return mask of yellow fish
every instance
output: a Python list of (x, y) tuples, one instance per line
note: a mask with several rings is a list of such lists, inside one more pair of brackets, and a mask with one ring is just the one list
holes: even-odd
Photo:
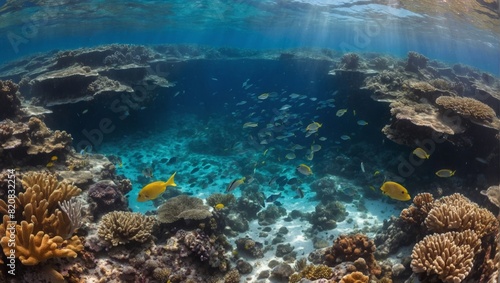
[(336, 116), (339, 117), (343, 116), (347, 111), (349, 109), (341, 109), (336, 112)]
[(56, 156), (52, 156), (51, 159), (51, 161), (57, 161), (58, 159), (58, 157)]
[(54, 164), (51, 160), (51, 162), (48, 162), (46, 165), (47, 168), (50, 168), (54, 166)]
[(310, 124), (306, 127), (306, 131), (316, 131), (323, 125), (317, 122), (314, 122)]
[(224, 204), (220, 203), (219, 203), (215, 205), (214, 208), (216, 211), (220, 211), (221, 210), (225, 207)]
[(374, 172), (373, 176), (376, 176), (380, 174), (380, 172), (378, 170)]
[(175, 171), (171, 176), (166, 182), (160, 181), (153, 182), (149, 184), (142, 188), (138, 195), (137, 200), (137, 201), (142, 202), (155, 199), (166, 190), (166, 187), (171, 186), (177, 186), (174, 181), (174, 177), (177, 173)]
[(423, 149), (419, 147), (415, 149), (412, 153), (421, 159), (429, 159), (430, 155)]
[(300, 165), (296, 167), (296, 170), (302, 174), (307, 176), (308, 175), (314, 174), (313, 173), (310, 167), (304, 164), (300, 164)]
[(394, 199), (402, 201), (407, 201), (411, 199), (411, 197), (408, 192), (406, 188), (399, 184), (395, 182), (390, 181), (386, 181), (380, 188), (380, 189), (383, 193), (384, 194)]
[(450, 177), (454, 175), (456, 171), (457, 170), (453, 171), (449, 169), (442, 169), (438, 171), (435, 174), (439, 177)]

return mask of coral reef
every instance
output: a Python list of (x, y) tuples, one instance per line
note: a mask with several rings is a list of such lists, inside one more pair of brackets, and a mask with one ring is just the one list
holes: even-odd
[(116, 184), (111, 180), (103, 180), (98, 182), (91, 185), (88, 191), (88, 195), (96, 204), (96, 209), (93, 210), (94, 216), (97, 217), (102, 214), (111, 211), (124, 210), (128, 210), (128, 202), (122, 192)]
[(359, 55), (355, 53), (348, 53), (344, 55), (343, 55), (341, 59), (340, 66), (341, 69), (352, 70), (358, 69), (360, 66), (360, 60), (361, 60)]
[(268, 225), (273, 224), (281, 217), (286, 215), (286, 209), (282, 207), (279, 207), (273, 204), (271, 204), (264, 210), (263, 210), (257, 214), (258, 219), (258, 223), (261, 225)]
[(315, 211), (308, 215), (308, 221), (312, 224), (314, 229), (321, 231), (333, 229), (337, 226), (336, 222), (341, 222), (345, 220), (348, 215), (345, 206), (341, 202), (335, 201), (331, 201), (324, 205), (320, 203), (315, 207)]
[(165, 203), (158, 207), (158, 220), (162, 223), (170, 224), (180, 220), (190, 220), (199, 221), (204, 220), (212, 216), (212, 214), (209, 209), (211, 207), (203, 205), (203, 200), (194, 197), (190, 197), (186, 195), (182, 195), (175, 197), (168, 200)]
[(466, 230), (461, 232), (449, 232), (442, 234), (435, 234), (427, 236), (421, 241), (416, 244), (412, 252), (412, 258), (411, 265), (413, 272), (422, 274), (428, 276), (436, 276), (445, 283), (458, 283), (463, 281), (469, 274), (474, 264), (474, 257), (480, 251), (481, 241), (478, 235), (473, 230)]
[[(0, 226), (0, 243), (6, 256), (11, 254), (12, 240), (16, 247), (14, 255), (22, 264), (30, 266), (39, 264), (55, 258), (75, 258), (78, 252), (83, 251), (83, 246), (78, 236), (72, 236), (81, 224), (81, 207), (79, 202), (74, 202), (72, 198), (82, 191), (78, 188), (64, 182), (59, 182), (55, 176), (44, 173), (28, 173), (23, 176), (22, 181), (23, 191), (9, 199), (9, 204), (15, 204), (12, 210), (5, 201), (0, 200), (0, 211), (3, 216), (3, 222)], [(62, 275), (56, 271), (51, 269), (51, 273), (61, 281)]]
[(191, 231), (179, 230), (173, 237), (169, 238), (165, 250), (172, 252), (179, 252), (180, 258), (189, 257), (193, 257), (203, 263), (205, 263), (209, 266), (223, 272), (227, 271), (229, 268), (229, 261), (225, 255), (225, 246), (228, 245), (224, 236), (207, 235), (201, 229)]
[(334, 241), (333, 246), (326, 250), (324, 256), (324, 261), (327, 266), (334, 266), (345, 261), (355, 261), (360, 258), (364, 259), (369, 270), (370, 274), (377, 276), (381, 275), (381, 270), (377, 263), (374, 256), (375, 248), (375, 243), (366, 236), (362, 234), (350, 235), (352, 236), (345, 235), (341, 235)]
[(340, 283), (368, 283), (369, 281), (369, 277), (358, 271), (351, 273), (344, 276), (340, 281)]
[(263, 244), (259, 242), (257, 242), (249, 238), (238, 238), (235, 242), (237, 249), (243, 253), (254, 258), (260, 258), (264, 257)]
[(213, 207), (218, 204), (222, 204), (226, 207), (236, 202), (236, 199), (233, 194), (227, 194), (213, 193), (215, 194), (211, 194), (206, 200), (208, 205), (212, 207)]
[(15, 119), (18, 114), (19, 114), (19, 110), (21, 106), (21, 102), (17, 94), (19, 89), (18, 85), (9, 80), (5, 81), (0, 81), (0, 105), (2, 105), (2, 110), (0, 113), (0, 121), (8, 118), (11, 119)]
[(429, 212), (427, 217), (424, 222), (427, 227), (430, 231), (441, 233), (451, 231), (462, 231), (470, 229), (474, 231), (481, 238), (487, 235), (495, 234), (498, 230), (499, 224), (495, 217), (489, 210), (480, 207), (461, 194), (456, 193), (449, 196), (444, 197), (434, 202), (433, 207)]
[(303, 279), (303, 278), (311, 280), (324, 279), (330, 279), (333, 275), (333, 273), (332, 268), (325, 265), (307, 265), (301, 270), (297, 273), (292, 274), (290, 277), (288, 282), (292, 283), (296, 283)]
[(103, 216), (99, 223), (98, 232), (98, 236), (115, 246), (122, 244), (126, 244), (132, 241), (142, 243), (146, 242), (152, 238), (152, 231), (156, 221), (155, 217), (151, 216), (147, 216), (137, 213), (118, 211), (113, 211)]
[(407, 57), (407, 62), (405, 68), (405, 70), (412, 72), (417, 72), (421, 69), (423, 69), (427, 66), (428, 58), (416, 52), (412, 51), (409, 51)]
[(494, 110), (489, 106), (480, 101), (473, 98), (466, 97), (462, 97), (440, 96), (435, 101), (436, 104), (440, 106), (445, 110), (448, 110), (465, 118), (469, 119), (473, 122), (483, 125), (490, 126), (494, 128), (499, 125), (490, 125), (496, 118), (496, 114)]
[(72, 139), (70, 135), (63, 131), (50, 131), (43, 121), (35, 117), (31, 117), (27, 123), (23, 122), (14, 122), (8, 119), (4, 120), (0, 122), (0, 143), (3, 149), (0, 153), (1, 160), (0, 164), (10, 168), (13, 165), (46, 165), (52, 156), (63, 155), (67, 154), (70, 150)]

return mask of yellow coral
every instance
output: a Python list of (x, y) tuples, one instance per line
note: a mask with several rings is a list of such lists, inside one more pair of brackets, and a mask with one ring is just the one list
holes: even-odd
[[(83, 246), (77, 236), (75, 236), (69, 240), (65, 240), (59, 236), (51, 237), (42, 231), (35, 234), (33, 233), (34, 227), (33, 222), (32, 224), (22, 220), (21, 225), (16, 225), (15, 240), (16, 247), (15, 252), (16, 257), (25, 265), (35, 265), (48, 259), (56, 257), (77, 257), (77, 252), (82, 250)], [(9, 240), (11, 236), (11, 231), (8, 227), (9, 216), (4, 215), (2, 229), (6, 234), (0, 241), (5, 254), (9, 254), (11, 248), (9, 246)]]
[(475, 255), (480, 251), (481, 241), (478, 235), (473, 230), (468, 230), (461, 232), (450, 232), (442, 234), (435, 234), (427, 236), (421, 241), (414, 246), (412, 253), (411, 269), (416, 273), (425, 273), (428, 275), (435, 275), (441, 280), (446, 283), (458, 283), (465, 279), (473, 267), (473, 262)]
[(323, 279), (328, 279), (332, 277), (333, 275), (333, 269), (325, 265), (307, 265), (298, 273), (292, 274), (289, 279), (289, 283), (294, 283), (298, 282), (303, 278), (311, 280), (315, 280), (325, 278)]

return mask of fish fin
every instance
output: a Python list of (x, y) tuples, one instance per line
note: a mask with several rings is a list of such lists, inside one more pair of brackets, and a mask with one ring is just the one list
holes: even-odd
[(174, 172), (167, 181), (167, 183), (166, 181), (167, 186), (177, 186), (174, 181), (174, 178), (176, 174), (176, 172)]

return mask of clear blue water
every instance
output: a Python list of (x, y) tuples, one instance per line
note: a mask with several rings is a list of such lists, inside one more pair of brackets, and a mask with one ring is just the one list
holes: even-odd
[(155, 44), (172, 43), (190, 43), (258, 49), (301, 47), (323, 47), (342, 51), (381, 52), (402, 56), (411, 50), (419, 52), (431, 58), (448, 62), (469, 64), (498, 75), (500, 63), (499, 22), (495, 1), (490, 4), (480, 1), (463, 4), (450, 1), (426, 1), (419, 3), (412, 1), (386, 1), (387, 6), (370, 1), (192, 1), (79, 1), (49, 0), (45, 1), (9, 1), (0, 8), (0, 62), (11, 60), (30, 53), (58, 49), (65, 49), (111, 43)]

